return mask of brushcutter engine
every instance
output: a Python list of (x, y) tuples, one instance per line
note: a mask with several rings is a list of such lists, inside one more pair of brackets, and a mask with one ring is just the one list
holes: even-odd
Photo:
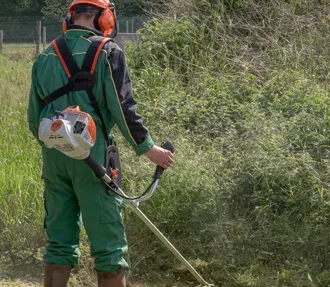
[(69, 157), (80, 160), (86, 159), (90, 153), (90, 149), (94, 146), (96, 137), (96, 129), (95, 122), (89, 114), (81, 111), (79, 107), (70, 107), (62, 112), (58, 112), (56, 116), (50, 119), (48, 118), (44, 118), (41, 123), (39, 129), (39, 139), (44, 142), (45, 146), (48, 148), (54, 148), (60, 151)]

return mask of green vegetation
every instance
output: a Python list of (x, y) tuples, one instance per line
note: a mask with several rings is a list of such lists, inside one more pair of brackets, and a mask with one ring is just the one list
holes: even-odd
[[(63, 17), (67, 12), (67, 8), (73, 0), (59, 0), (55, 1), (49, 0), (26, 0), (16, 1), (0, 0), (0, 4), (2, 8), (0, 11), (0, 16), (30, 16), (43, 15), (49, 20), (61, 20), (62, 22)], [(151, 7), (157, 6), (158, 7), (168, 3), (168, 1), (158, 0), (149, 1), (143, 0), (121, 0), (119, 1), (112, 1), (116, 4), (117, 11), (121, 16), (125, 16), (132, 17), (143, 14), (147, 13)]]
[(40, 11), (43, 4), (44, 4), (44, 0), (26, 0), (14, 1), (0, 0), (1, 9), (0, 12), (0, 16), (11, 16), (15, 15), (24, 16), (28, 16), (26, 15), (32, 16), (38, 14), (40, 15)]
[[(149, 10), (148, 6), (151, 4), (144, 0), (121, 0), (119, 1), (111, 1), (115, 4), (118, 15), (126, 17), (134, 17), (145, 14)], [(67, 8), (72, 2), (72, 0), (61, 0), (57, 1), (49, 0), (44, 0), (44, 4), (41, 10), (44, 16), (48, 19), (54, 20), (58, 20), (62, 21), (63, 17), (67, 12)], [(153, 0), (152, 5), (163, 3), (161, 0), (156, 0), (158, 1)]]
[[(330, 187), (329, 148), (330, 120), (329, 75), (330, 57), (328, 48), (330, 20), (327, 14), (328, 1), (263, 1), (251, 0), (229, 1), (202, 1), (186, 0), (170, 6), (171, 16), (152, 21), (141, 31), (142, 42), (127, 46), (128, 60), (140, 109), (155, 140), (159, 142), (169, 138), (177, 148), (175, 166), (166, 173), (157, 194), (141, 208), (206, 278), (216, 286), (237, 287), (323, 287), (330, 285), (330, 244)], [(41, 162), (38, 144), (30, 136), (25, 118), (31, 60), (17, 60), (13, 55), (0, 57), (0, 64), (4, 71), (0, 75), (0, 104), (2, 108), (0, 125), (4, 135), (0, 140), (1, 159), (0, 196), (0, 252), (10, 264), (25, 260), (39, 264), (44, 241), (42, 230), (42, 183), (40, 179)], [(134, 215), (130, 210), (126, 209), (125, 214), (130, 251), (128, 258), (132, 267), (131, 277), (150, 286), (196, 286), (191, 276)], [(154, 167), (144, 158), (136, 158), (119, 136), (125, 178), (125, 190), (134, 193), (146, 185)], [(83, 260), (80, 281), (90, 280), (91, 262), (89, 258)], [(85, 240), (83, 244), (83, 254), (88, 253)]]

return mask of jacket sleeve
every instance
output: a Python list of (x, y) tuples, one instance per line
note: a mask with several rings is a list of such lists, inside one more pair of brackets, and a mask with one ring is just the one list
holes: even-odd
[(149, 151), (154, 146), (154, 142), (151, 138), (147, 129), (143, 124), (142, 117), (137, 112), (137, 104), (132, 95), (132, 86), (131, 81), (128, 75), (128, 70), (125, 57), (123, 51), (115, 44), (111, 42), (110, 50), (108, 47), (107, 70), (105, 74), (105, 86), (107, 105), (116, 123), (124, 137), (133, 147), (137, 155), (141, 155)]
[(32, 71), (32, 82), (29, 99), (28, 108), (28, 120), (29, 128), (35, 138), (38, 139), (38, 132), (40, 121), (40, 114), (43, 109), (45, 106), (43, 102), (39, 96), (37, 92), (37, 61), (39, 60), (36, 60), (33, 66)]

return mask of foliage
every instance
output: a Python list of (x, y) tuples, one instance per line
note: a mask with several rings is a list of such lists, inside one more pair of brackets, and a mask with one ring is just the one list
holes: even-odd
[[(46, 0), (34, 0), (14, 1), (0, 0), (0, 4), (2, 8), (0, 11), (0, 16), (32, 16), (39, 15), (43, 14), (47, 20), (62, 20), (64, 15), (66, 15), (68, 6), (71, 4), (72, 0), (60, 0), (56, 1)], [(151, 7), (161, 5), (165, 1), (160, 0), (156, 1), (134, 0), (123, 0), (119, 1), (114, 1), (116, 8), (117, 13), (122, 17), (135, 17), (139, 15), (147, 14)]]
[(58, 20), (62, 21), (65, 15), (67, 14), (69, 5), (73, 1), (69, 0), (61, 0), (59, 1), (45, 0), (45, 4), (43, 8), (42, 7), (42, 12), (46, 19), (54, 20)]
[(41, 7), (44, 5), (45, 0), (34, 0), (14, 1), (0, 0), (1, 9), (0, 12), (0, 16), (7, 16), (24, 15), (24, 16), (40, 14)]
[[(113, 1), (115, 5), (116, 9), (116, 13), (121, 17), (135, 17), (141, 15), (146, 14), (149, 10), (147, 1), (141, 0), (123, 0), (119, 1)], [(46, 19), (57, 20), (61, 20), (66, 13), (67, 13), (67, 9), (72, 2), (72, 0), (59, 0), (61, 1), (44, 0), (45, 4), (42, 11)], [(153, 5), (154, 4), (160, 1), (153, 1)]]

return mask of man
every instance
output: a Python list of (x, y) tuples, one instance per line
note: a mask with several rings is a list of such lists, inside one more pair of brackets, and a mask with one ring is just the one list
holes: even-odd
[[(123, 257), (127, 247), (121, 213), (122, 200), (116, 196), (110, 196), (102, 182), (94, 174), (85, 162), (69, 158), (55, 149), (48, 149), (42, 145), (43, 175), (45, 190), (45, 218), (44, 223), (48, 239), (44, 259), (44, 287), (58, 287), (67, 286), (71, 269), (77, 265), (79, 256), (79, 236), (82, 220), (90, 242), (91, 255), (94, 257), (99, 286), (126, 287), (124, 271), (128, 266)], [(53, 45), (44, 51), (35, 61), (32, 72), (32, 85), (30, 95), (28, 113), (29, 128), (37, 139), (40, 120), (52, 117), (69, 106), (77, 106), (92, 116), (97, 126), (97, 140), (90, 153), (99, 163), (105, 164), (106, 138), (116, 123), (127, 141), (131, 144), (137, 155), (145, 154), (152, 162), (166, 169), (173, 163), (173, 156), (171, 152), (155, 146), (140, 116), (136, 111), (136, 103), (132, 96), (131, 82), (128, 75), (124, 53), (115, 43), (110, 41), (104, 47), (97, 61), (95, 68), (96, 83), (93, 90), (100, 113), (97, 113), (85, 91), (71, 91), (47, 104), (45, 98), (68, 83), (68, 76)], [(64, 35), (65, 42), (77, 65), (81, 67), (91, 42), (90, 37), (96, 35), (107, 35), (114, 32), (115, 25), (111, 24), (115, 18), (113, 8), (107, 0), (74, 0), (69, 9), (70, 15), (64, 26), (66, 31)], [(103, 128), (100, 116), (105, 124)], [(107, 136), (103, 132), (106, 128)]]

